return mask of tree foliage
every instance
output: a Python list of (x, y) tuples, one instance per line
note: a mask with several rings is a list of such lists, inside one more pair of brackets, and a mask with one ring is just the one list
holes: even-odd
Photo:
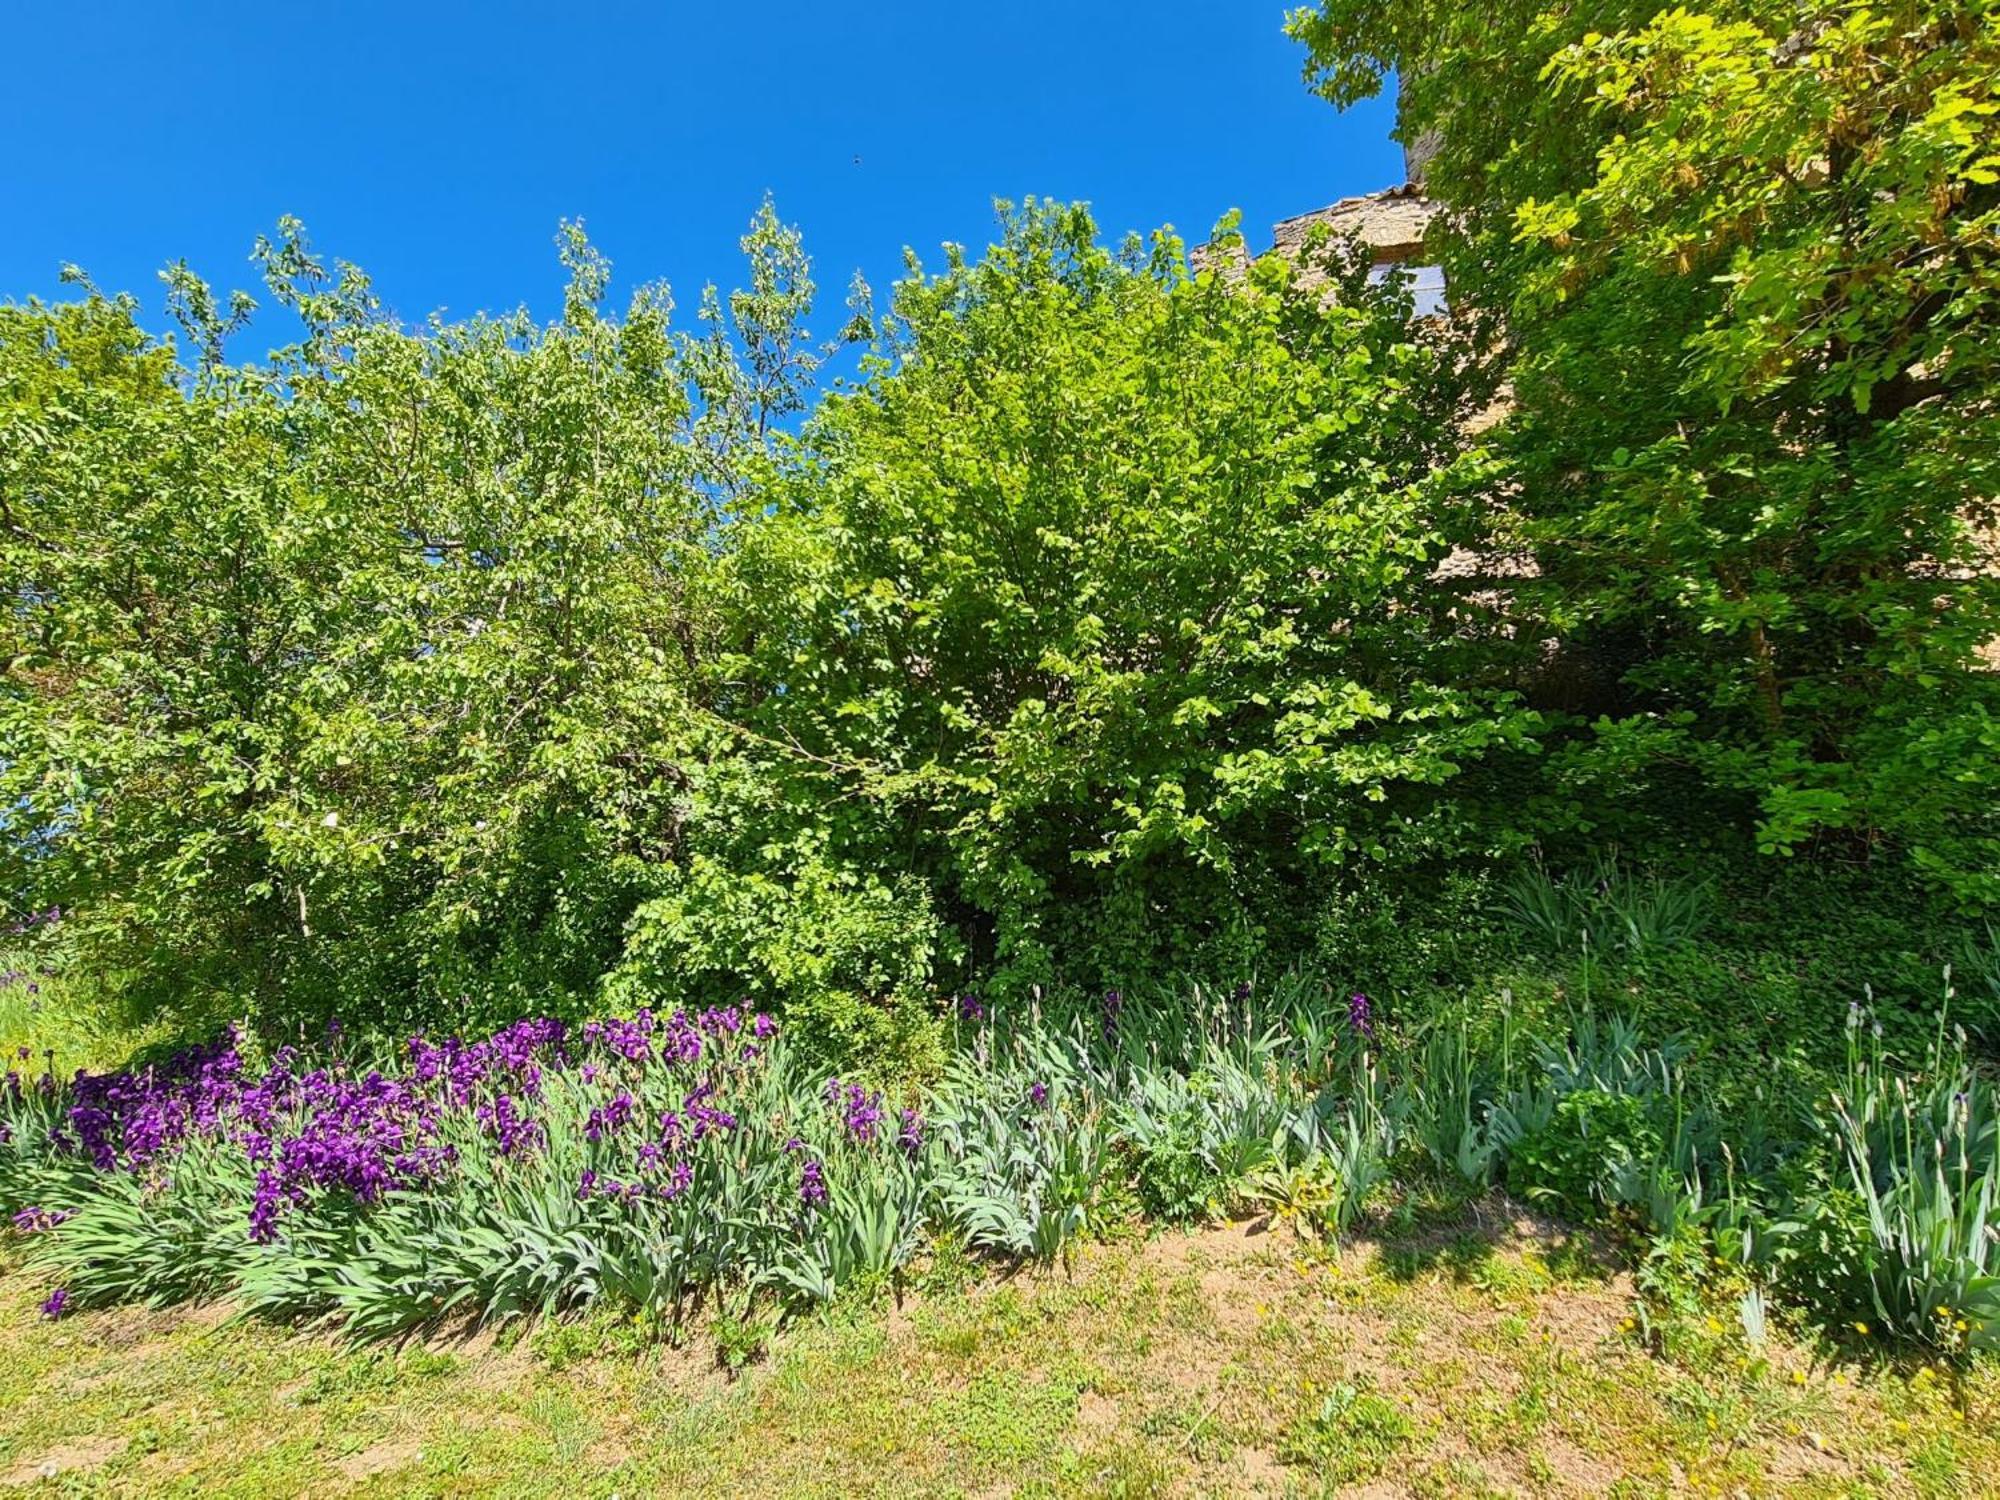
[(859, 295), (849, 334), (873, 340), (859, 372), (797, 425), (820, 354), (803, 328), (813, 289), (798, 238), (766, 209), (749, 234), (750, 290), (703, 298), (701, 332), (674, 334), (661, 287), (606, 315), (607, 264), (572, 227), (558, 241), (570, 276), (562, 321), (544, 328), (523, 314), (406, 329), (385, 315), (358, 270), (321, 264), (293, 224), (258, 249), (268, 291), (303, 331), (265, 365), (229, 365), (230, 312), (182, 269), (169, 273), (184, 342), (149, 339), (123, 298), (8, 308), (0, 348), (9, 612), (5, 775), (16, 886), (74, 911), (73, 938), (157, 1004), (218, 991), (297, 1013), (370, 999), (427, 1010), (460, 993), (499, 1013), (536, 998), (771, 996), (850, 1044), (892, 1036), (933, 984), (976, 962), (1013, 984), (1146, 963), (1298, 934), (1341, 861), (1399, 861), (1461, 841), (1434, 789), (1535, 726), (1428, 571), (1455, 539), (1454, 350), (1412, 328), (1407, 302), (1328, 250), (1337, 294), (1275, 262), (1247, 281), (1190, 274), (1171, 236), (1109, 252), (1081, 209), (1009, 210), (988, 256), (909, 275), (880, 319)]
[(1398, 72), (1405, 135), (1434, 131), (1442, 144), (1428, 181), (1454, 212), (1440, 238), (1457, 302), (1479, 326), (1489, 385), (1509, 381), (1514, 414), (1503, 430), (1514, 533), (1540, 561), (1540, 582), (1522, 591), (1524, 622), (1560, 642), (1569, 665), (1568, 705), (1589, 732), (1553, 761), (1580, 776), (1668, 777), (1700, 789), (1726, 819), (1745, 806), (1767, 852), (1823, 845), (1906, 853), (1969, 904), (1993, 900), (2000, 742), (1993, 677), (1978, 657), (2000, 632), (1993, 524), (2000, 477), (1994, 301), (2000, 265), (2000, 52), (1992, 4), (1719, 1), (1686, 8), (1618, 0), (1552, 8), (1531, 0), (1474, 15), (1417, 0), (1330, 0), (1291, 19), (1309, 50), (1308, 79), (1337, 103), (1366, 95)]
[(1345, 861), (1399, 861), (1443, 838), (1435, 790), (1495, 747), (1518, 745), (1534, 727), (1427, 577), (1448, 544), (1454, 470), (1445, 350), (1412, 333), (1406, 302), (1366, 289), (1352, 264), (1337, 298), (1273, 261), (1251, 282), (1187, 274), (1172, 238), (1107, 251), (1083, 211), (1031, 205), (1008, 218), (987, 258), (902, 284), (863, 382), (826, 402), (770, 492), (770, 515), (742, 533), (725, 569), (730, 639), (716, 701), (800, 790), (730, 827), (797, 865), (828, 857), (930, 893), (959, 942), (1018, 981), (1049, 981), (1057, 951), (1087, 971), (1192, 957), (1213, 939), (1250, 946), (1300, 923), (1330, 871)]
[[(358, 270), (325, 268), (291, 224), (258, 250), (270, 294), (296, 316), (304, 335), (264, 366), (227, 366), (212, 297), (177, 271), (173, 295), (195, 362), (140, 332), (130, 299), (9, 307), (0, 320), (0, 498), (12, 605), (5, 623), (4, 788), (13, 827), (41, 835), (15, 847), (16, 880), (70, 909), (77, 939), (165, 1000), (217, 986), (313, 1005), (370, 994), (589, 990), (616, 944), (630, 897), (624, 861), (671, 859), (696, 673), (713, 630), (698, 590), (723, 522), (717, 498), (740, 483), (773, 413), (798, 398), (783, 356), (746, 370), (714, 357), (730, 333), (675, 339), (664, 288), (641, 288), (621, 319), (602, 310), (609, 266), (572, 226), (559, 239), (570, 277), (562, 322), (540, 328), (524, 313), (406, 330), (385, 316)], [(796, 259), (796, 241), (767, 210), (746, 242), (754, 260)], [(770, 345), (758, 299), (709, 316)]]
[(1307, 948), (1371, 877), (1413, 879), (1563, 840), (1906, 859), (1967, 908), (2000, 900), (2000, 720), (1981, 654), (2000, 633), (1991, 543), (1997, 467), (1994, 287), (2000, 192), (1992, 5), (1503, 3), (1474, 17), (1422, 0), (1327, 0), (1293, 17), (1316, 87), (1343, 103), (1401, 76), (1405, 131), (1434, 132), (1453, 315), (1424, 319), (1348, 245), (1194, 271), (1171, 233), (1107, 248), (1082, 208), (1004, 207), (995, 244), (908, 271), (880, 312), (858, 282), (834, 346), (807, 331), (817, 290), (799, 236), (766, 204), (745, 235), (746, 288), (705, 292), (686, 331), (659, 285), (611, 310), (609, 262), (565, 225), (563, 314), (399, 324), (355, 267), (324, 262), (289, 221), (254, 256), (293, 341), (260, 363), (231, 362), (254, 303), (170, 268), (171, 340), (81, 278), (74, 301), (0, 306), (0, 853), (9, 903), (66, 909), (77, 956), (146, 1004), (410, 1018), (751, 999), (785, 1009), (822, 1046), (917, 1045), (941, 989), (1123, 980)]

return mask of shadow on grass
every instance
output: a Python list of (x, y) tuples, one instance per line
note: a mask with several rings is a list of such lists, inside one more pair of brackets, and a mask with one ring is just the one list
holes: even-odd
[(1603, 1283), (1628, 1266), (1607, 1237), (1534, 1214), (1497, 1192), (1467, 1204), (1448, 1220), (1429, 1224), (1418, 1233), (1383, 1236), (1375, 1258), (1384, 1276), (1403, 1284), (1440, 1273), (1460, 1285), (1490, 1282), (1499, 1276), (1503, 1252), (1532, 1250), (1553, 1283)]

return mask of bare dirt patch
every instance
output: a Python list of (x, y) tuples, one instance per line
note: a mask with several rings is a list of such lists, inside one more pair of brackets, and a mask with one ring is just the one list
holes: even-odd
[(419, 1461), (422, 1455), (421, 1443), (415, 1437), (399, 1437), (374, 1444), (367, 1448), (334, 1461), (332, 1467), (344, 1478), (354, 1483), (401, 1469)]
[(1294, 1478), (1272, 1453), (1259, 1448), (1245, 1446), (1236, 1450), (1230, 1481), (1236, 1492), (1253, 1495), (1284, 1495)]
[(121, 1454), (129, 1444), (126, 1437), (94, 1437), (78, 1439), (58, 1445), (38, 1459), (22, 1463), (0, 1477), (0, 1486), (23, 1487), (68, 1474), (88, 1473)]

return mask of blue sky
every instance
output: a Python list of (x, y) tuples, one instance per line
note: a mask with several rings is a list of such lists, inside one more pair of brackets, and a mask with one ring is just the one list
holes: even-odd
[(994, 196), (1090, 200), (1107, 234), (1172, 223), (1194, 243), (1232, 206), (1260, 249), (1273, 220), (1402, 179), (1385, 99), (1340, 116), (1299, 83), (1299, 51), (1280, 31), (1286, 0), (946, 4), (869, 0), (857, 5), (505, 3), (330, 3), (311, 7), (190, 0), (25, 0), (0, 23), (9, 56), (0, 114), (9, 160), (0, 182), (0, 300), (59, 293), (57, 269), (73, 260), (106, 288), (136, 291), (159, 321), (158, 267), (181, 255), (218, 286), (256, 286), (245, 254), (282, 213), (301, 216), (319, 250), (364, 265), (387, 302), (405, 318), (526, 305), (552, 317), (562, 283), (551, 240), (560, 217), (580, 215), (625, 287), (664, 276), (689, 321), (702, 282), (732, 283), (740, 263), (735, 242), (765, 191), (804, 232), (823, 294), (817, 329), (832, 332), (849, 273), (858, 266), (883, 290), (910, 244), (935, 265), (940, 241), (988, 242)]

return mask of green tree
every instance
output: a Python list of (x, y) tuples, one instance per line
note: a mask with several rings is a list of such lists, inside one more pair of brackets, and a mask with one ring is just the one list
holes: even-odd
[[(299, 320), (304, 335), (264, 366), (229, 366), (223, 352), (247, 299), (227, 311), (182, 268), (168, 274), (193, 364), (138, 329), (133, 304), (90, 292), (78, 303), (0, 308), (0, 564), (13, 604), (0, 628), (0, 796), (12, 813), (8, 886), (67, 907), (87, 963), (122, 970), (153, 1005), (254, 1001), (277, 1013), (436, 1007), (463, 994), (498, 1011), (589, 1000), (655, 870), (675, 860), (714, 623), (703, 589), (729, 525), (724, 507), (811, 370), (797, 357), (801, 252), (767, 205), (746, 240), (756, 286), (700, 338), (672, 334), (665, 288), (640, 288), (621, 318), (604, 313), (610, 266), (572, 225), (558, 239), (569, 279), (561, 322), (540, 327), (525, 312), (407, 329), (385, 315), (357, 269), (323, 265), (293, 223), (257, 248), (270, 294)], [(742, 371), (720, 356), (734, 338), (752, 354)]]
[(1751, 826), (1762, 849), (1898, 847), (1966, 903), (2000, 900), (2000, 739), (1995, 680), (1978, 655), (2000, 632), (1992, 527), (2000, 480), (1996, 281), (2000, 274), (2000, 32), (1990, 0), (1864, 5), (1847, 0), (1714, 0), (1691, 8), (1604, 0), (1558, 8), (1528, 0), (1470, 13), (1422, 0), (1328, 0), (1292, 16), (1314, 87), (1344, 104), (1400, 78), (1402, 133), (1440, 138), (1427, 182), (1452, 210), (1438, 236), (1459, 312), (1487, 357), (1486, 386), (1511, 382), (1512, 415), (1495, 440), (1510, 459), (1506, 509), (1542, 575), (1518, 591), (1518, 628), (1559, 641), (1569, 670), (1546, 701), (1575, 715), (1570, 751), (1555, 758), (1557, 801), (1586, 826), (1612, 817), (1609, 790), (1646, 782), (1700, 795), (1716, 823)]
[(713, 703), (766, 774), (717, 794), (738, 816), (707, 815), (701, 900), (676, 894), (639, 913), (632, 963), (652, 982), (719, 951), (711, 925), (731, 882), (758, 881), (751, 909), (798, 912), (821, 927), (827, 889), (843, 890), (855, 926), (888, 934), (901, 957), (876, 978), (907, 996), (937, 958), (966, 954), (1003, 984), (1120, 975), (1293, 941), (1343, 862), (1407, 861), (1464, 845), (1441, 787), (1496, 747), (1522, 743), (1533, 730), (1456, 601), (1427, 586), (1467, 476), (1439, 459), (1455, 450), (1455, 386), (1438, 374), (1451, 355), (1412, 327), (1407, 300), (1363, 286), (1364, 265), (1336, 256), (1330, 284), (1269, 260), (1246, 279), (1188, 273), (1173, 237), (1106, 250), (1084, 210), (1032, 204), (1003, 218), (1001, 239), (977, 263), (953, 249), (943, 272), (900, 283), (861, 383), (826, 400), (764, 497), (770, 515), (742, 531), (721, 575), (732, 647), (717, 657)]

